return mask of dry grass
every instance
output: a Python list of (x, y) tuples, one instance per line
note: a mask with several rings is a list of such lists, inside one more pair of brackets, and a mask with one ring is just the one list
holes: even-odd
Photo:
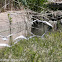
[(18, 62), (58, 62), (62, 62), (62, 33), (58, 32), (53, 32), (55, 33), (49, 33), (49, 34), (45, 36), (45, 39), (37, 38), (37, 37), (27, 40), (22, 40), (12, 47), (10, 48), (6, 48), (2, 50), (0, 50), (0, 59), (9, 59), (10, 61), (11, 62), (10, 58), (11, 59), (15, 59), (16, 62), (18, 61), (16, 61), (16, 59), (20, 60)]

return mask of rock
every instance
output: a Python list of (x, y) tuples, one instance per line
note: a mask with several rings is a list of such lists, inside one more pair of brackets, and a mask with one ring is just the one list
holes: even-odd
[(62, 11), (55, 11), (56, 15), (61, 16), (62, 16)]
[(60, 20), (61, 18), (62, 20), (62, 12), (60, 11), (53, 11), (55, 12), (51, 12), (51, 13), (47, 15), (47, 18), (49, 18), (49, 20), (56, 21)]

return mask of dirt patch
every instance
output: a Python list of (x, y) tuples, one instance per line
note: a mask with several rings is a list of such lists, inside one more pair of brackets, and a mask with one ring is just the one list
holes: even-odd
[(0, 14), (0, 44), (4, 44), (2, 43), (8, 44), (9, 43), (10, 31), (10, 27), (9, 23), (8, 14), (10, 14), (10, 16), (12, 19), (11, 32), (13, 34), (11, 34), (13, 38), (14, 39), (19, 36), (22, 35), (26, 36), (27, 34), (27, 32), (26, 27), (27, 29), (26, 25), (28, 24), (25, 24), (29, 21), (28, 20), (26, 16), (26, 11), (24, 10), (20, 10), (22, 11), (9, 11), (1, 13)]

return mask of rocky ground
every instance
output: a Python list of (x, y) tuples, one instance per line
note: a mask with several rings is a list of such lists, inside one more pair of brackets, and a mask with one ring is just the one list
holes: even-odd
[(53, 25), (55, 30), (59, 27), (56, 25), (59, 25), (57, 24), (62, 25), (62, 11), (53, 11), (55, 12), (52, 11), (48, 13), (50, 14), (47, 15), (47, 19), (48, 18), (50, 23)]
[[(57, 29), (57, 24), (59, 23), (59, 25), (62, 25), (62, 11), (61, 10), (53, 11), (52, 10), (51, 11), (49, 10), (45, 12), (42, 12), (40, 14), (37, 14), (37, 16), (36, 15), (33, 16), (34, 19), (40, 19), (40, 20), (48, 21), (50, 23), (53, 25), (53, 29), (55, 29), (56, 30)], [(40, 16), (39, 16), (40, 15)]]

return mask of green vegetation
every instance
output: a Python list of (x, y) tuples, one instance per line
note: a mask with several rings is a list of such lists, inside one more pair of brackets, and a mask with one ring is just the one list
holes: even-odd
[(41, 9), (42, 11), (45, 6), (44, 3), (48, 1), (46, 0), (20, 0), (18, 1), (22, 2), (23, 5), (28, 7), (30, 9), (34, 11), (41, 12)]
[[(28, 40), (21, 40), (16, 44), (9, 48), (10, 47), (6, 47), (0, 50), (0, 59), (4, 59), (2, 60), (7, 59), (9, 59), (9, 62), (58, 62), (62, 62), (62, 27), (61, 29), (62, 25), (61, 26), (59, 21), (58, 23), (58, 30), (54, 32), (49, 32), (49, 33), (45, 35), (44, 39), (43, 39), (39, 37), (35, 37)], [(18, 8), (20, 11), (20, 6), (18, 5), (23, 5), (28, 8), (37, 12), (40, 12), (45, 9), (42, 9), (47, 7), (43, 5), (45, 4), (44, 3), (48, 1), (46, 0), (18, 0), (12, 1), (14, 0), (10, 1), (12, 0), (8, 0), (7, 3), (9, 2), (12, 4), (10, 4), (5, 7), (3, 7), (4, 9), (3, 10), (10, 8), (9, 11), (11, 9), (11, 5), (13, 8), (13, 5), (16, 10)], [(13, 18), (9, 17), (9, 13), (8, 16), (10, 24), (10, 35), (11, 33), (11, 25), (12, 19)], [(3, 0), (1, 0), (1, 8), (4, 4)], [(10, 37), (10, 42), (11, 40), (12, 42), (12, 37)], [(8, 62), (6, 60), (4, 61), (0, 61), (3, 62)], [(12, 60), (12, 59), (16, 59), (13, 61)], [(11, 46), (13, 43), (11, 42)]]
[(46, 0), (27, 0), (27, 4), (31, 10), (38, 11), (36, 12), (41, 12), (41, 9), (42, 11), (44, 7), (44, 3), (48, 1)]
[[(12, 8), (16, 10), (20, 10), (21, 6), (23, 6), (24, 5), (24, 7), (28, 7), (30, 9), (38, 12), (41, 12), (41, 10), (43, 10), (44, 7), (46, 8), (44, 4), (45, 2), (47, 2), (47, 0), (3, 0), (0, 2), (0, 8), (3, 13), (5, 10), (11, 10)], [(8, 3), (9, 3), (9, 4)], [(8, 4), (8, 5), (7, 4)], [(6, 6), (5, 5), (6, 5)]]
[(0, 59), (9, 59), (11, 62), (11, 59), (15, 59), (16, 61), (16, 59), (20, 60), (15, 62), (62, 62), (62, 31), (61, 33), (59, 32), (55, 32), (53, 33), (48, 33), (47, 36), (46, 34), (44, 39), (43, 39), (36, 37), (33, 38), (28, 40), (20, 40), (20, 42), (19, 42), (13, 46), (9, 48), (7, 48), (0, 50)]

